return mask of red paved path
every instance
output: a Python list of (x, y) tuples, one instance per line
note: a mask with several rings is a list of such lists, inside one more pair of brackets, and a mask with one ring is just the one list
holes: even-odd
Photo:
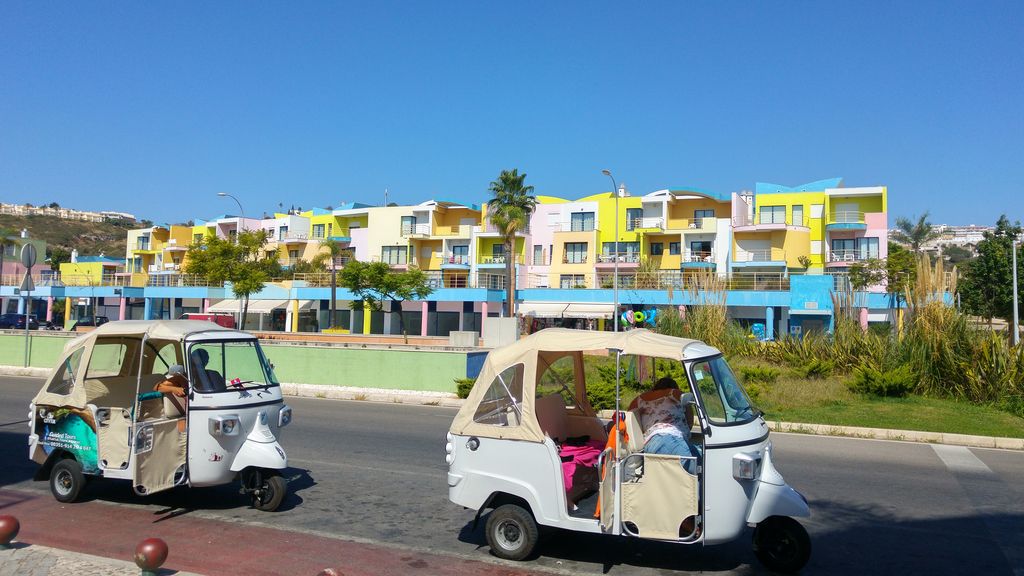
[(187, 514), (171, 517), (155, 514), (150, 510), (93, 502), (64, 505), (55, 501), (50, 495), (0, 489), (0, 513), (14, 515), (21, 521), (19, 541), (123, 560), (130, 561), (136, 544), (145, 537), (160, 537), (168, 543), (170, 553), (164, 568), (213, 575), (241, 574), (250, 575), (315, 575), (325, 568), (333, 568), (347, 576), (423, 575), (456, 576), (468, 575), (495, 576), (528, 575), (532, 572), (438, 554), (413, 552), (251, 525), (200, 518)]

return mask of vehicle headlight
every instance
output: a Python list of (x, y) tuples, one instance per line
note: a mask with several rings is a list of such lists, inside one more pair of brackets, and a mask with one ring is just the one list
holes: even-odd
[(239, 417), (236, 415), (215, 416), (209, 420), (209, 431), (212, 436), (238, 436), (241, 425)]
[(292, 408), (286, 405), (281, 408), (279, 415), (279, 427), (283, 427), (288, 425), (292, 420)]
[(734, 456), (732, 462), (732, 473), (734, 478), (738, 480), (754, 480), (757, 476), (758, 459), (754, 456), (744, 453), (739, 453)]

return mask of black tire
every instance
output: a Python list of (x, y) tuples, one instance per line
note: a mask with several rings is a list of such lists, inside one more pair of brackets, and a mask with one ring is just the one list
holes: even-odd
[(506, 504), (497, 508), (489, 515), (486, 525), (486, 537), (492, 553), (497, 557), (509, 560), (524, 560), (532, 554), (539, 540), (539, 531), (537, 523), (531, 513), (522, 507), (514, 504)]
[(51, 491), (56, 500), (63, 503), (75, 502), (78, 498), (85, 483), (85, 478), (80, 464), (72, 458), (65, 458), (56, 463), (51, 470), (49, 483)]
[(802, 525), (792, 518), (780, 516), (772, 516), (759, 523), (754, 530), (753, 539), (753, 551), (761, 563), (770, 570), (783, 573), (797, 573), (804, 567), (810, 558), (811, 550), (811, 542), (808, 534)]
[(259, 490), (253, 494), (253, 506), (262, 511), (273, 512), (280, 506), (287, 494), (288, 490), (286, 480), (276, 473), (268, 472), (264, 472), (263, 484)]

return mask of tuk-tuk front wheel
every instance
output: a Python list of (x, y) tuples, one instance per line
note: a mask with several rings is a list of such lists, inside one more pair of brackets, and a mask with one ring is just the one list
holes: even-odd
[(772, 516), (759, 523), (754, 530), (753, 539), (753, 549), (757, 557), (769, 570), (785, 573), (795, 573), (800, 571), (809, 560), (811, 552), (811, 542), (809, 536), (803, 526), (792, 518), (780, 516)]
[(74, 458), (65, 458), (56, 463), (50, 471), (50, 485), (51, 491), (56, 500), (63, 503), (70, 503), (77, 500), (85, 483), (85, 477), (82, 470), (82, 466)]
[(505, 504), (495, 509), (489, 516), (486, 525), (486, 537), (492, 552), (500, 558), (511, 560), (522, 560), (528, 557), (533, 551), (539, 539), (538, 525), (530, 512), (520, 506), (513, 504)]
[(262, 475), (262, 482), (260, 486), (252, 492), (252, 496), (253, 506), (262, 511), (275, 511), (280, 505), (287, 494), (287, 483), (285, 479), (278, 474), (264, 471)]

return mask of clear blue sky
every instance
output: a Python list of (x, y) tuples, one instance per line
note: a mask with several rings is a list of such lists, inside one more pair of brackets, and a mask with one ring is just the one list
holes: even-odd
[(293, 204), (306, 208), (350, 201), (381, 203), (387, 187), (393, 201), (412, 204), (432, 197), (480, 202), (501, 168), (520, 168), (539, 194), (578, 197), (611, 189), (600, 169), (609, 167), (634, 195), (681, 184), (722, 191), (752, 188), (756, 180), (793, 185), (838, 175), (850, 186), (888, 184), (892, 217), (931, 210), (933, 222), (992, 224), (1001, 212), (1024, 219), (1024, 2), (976, 2), (414, 2), (0, 2), (0, 200), (96, 209), (122, 209), (166, 223), (236, 211), (217, 191), (238, 194), (250, 216)]

